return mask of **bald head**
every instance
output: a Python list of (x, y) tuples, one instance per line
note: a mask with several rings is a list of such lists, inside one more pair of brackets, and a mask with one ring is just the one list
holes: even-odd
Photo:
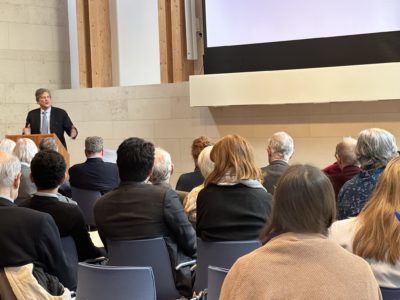
[(358, 165), (358, 162), (355, 150), (357, 144), (357, 140), (351, 137), (344, 137), (342, 141), (343, 142), (338, 143), (336, 147), (336, 156), (341, 168), (343, 168), (347, 166)]

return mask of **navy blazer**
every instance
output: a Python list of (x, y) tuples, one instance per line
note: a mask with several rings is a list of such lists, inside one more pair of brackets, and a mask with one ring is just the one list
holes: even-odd
[[(64, 136), (64, 130), (70, 137), (73, 124), (65, 110), (52, 106), (50, 116), (50, 132), (55, 133), (60, 141), (64, 146), (67, 150), (66, 142)], [(28, 114), (26, 119), (26, 123), (25, 127), (28, 127), (30, 124), (31, 134), (40, 134), (41, 120), (40, 112), (40, 108), (36, 108), (38, 109), (31, 110)]]
[(77, 285), (76, 277), (73, 270), (67, 262), (63, 252), (59, 232), (53, 219), (49, 214), (36, 211), (31, 209), (18, 207), (11, 201), (0, 197), (0, 267), (10, 267), (21, 266), (30, 263), (42, 267), (44, 271), (57, 277), (63, 285), (72, 290), (75, 290)]
[(99, 191), (103, 194), (115, 188), (119, 185), (119, 174), (117, 165), (113, 163), (104, 162), (101, 158), (89, 158), (83, 163), (72, 166), (69, 170), (69, 179), (71, 186), (82, 189), (97, 191)]

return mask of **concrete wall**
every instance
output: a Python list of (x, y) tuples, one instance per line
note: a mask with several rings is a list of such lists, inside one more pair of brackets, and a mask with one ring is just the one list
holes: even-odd
[[(369, 127), (380, 127), (389, 130), (400, 140), (400, 105), (398, 100), (363, 102), (308, 104), (266, 105), (224, 107), (217, 108), (201, 107), (190, 108), (189, 103), (189, 83), (183, 83), (158, 85), (69, 90), (59, 90), (54, 92), (53, 97), (55, 105), (66, 109), (79, 130), (79, 138), (75, 141), (67, 140), (71, 156), (71, 164), (84, 160), (83, 150), (85, 136), (100, 135), (105, 139), (106, 148), (116, 149), (123, 139), (133, 136), (143, 137), (168, 150), (172, 156), (176, 172), (172, 179), (174, 184), (179, 174), (194, 169), (190, 154), (190, 146), (193, 139), (201, 134), (217, 139), (229, 133), (239, 134), (249, 139), (255, 149), (257, 163), (261, 166), (266, 165), (266, 139), (274, 132), (284, 130), (293, 136), (295, 143), (295, 152), (292, 162), (310, 163), (322, 168), (333, 161), (335, 145), (345, 136), (357, 136), (360, 130)], [(15, 114), (21, 121), (25, 116), (26, 112), (22, 111)]]
[(51, 89), (70, 88), (70, 82), (67, 7), (67, 0), (0, 0), (0, 136), (9, 133), (20, 133), (23, 126), (26, 114), (30, 107), (35, 107), (34, 91), (39, 87), (46, 87)]

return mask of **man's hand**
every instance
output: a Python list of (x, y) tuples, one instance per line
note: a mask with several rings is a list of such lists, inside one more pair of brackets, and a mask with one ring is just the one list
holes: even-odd
[(73, 140), (74, 139), (76, 138), (78, 133), (76, 128), (75, 128), (73, 125), (71, 129), (70, 136)]
[(28, 123), (27, 127), (23, 128), (22, 130), (22, 134), (25, 135), (30, 135), (31, 133), (30, 123), (29, 125)]

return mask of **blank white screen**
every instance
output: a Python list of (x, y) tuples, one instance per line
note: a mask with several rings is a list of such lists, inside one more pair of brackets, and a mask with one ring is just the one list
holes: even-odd
[(206, 0), (206, 15), (207, 47), (214, 47), (261, 43), (327, 37), (394, 31), (400, 30), (400, 0), (245, 0)]

